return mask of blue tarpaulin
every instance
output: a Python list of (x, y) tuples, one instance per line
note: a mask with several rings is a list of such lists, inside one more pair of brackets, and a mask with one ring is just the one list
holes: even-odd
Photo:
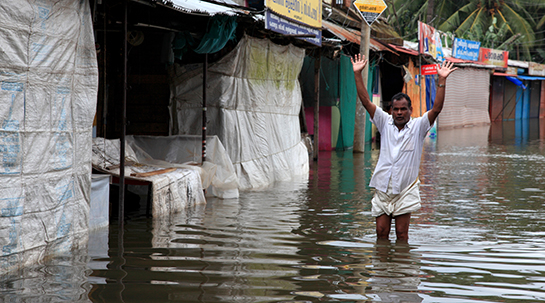
[(523, 82), (518, 79), (514, 77), (506, 76), (506, 80), (507, 79), (513, 83), (518, 86), (522, 86), (524, 90), (525, 88), (526, 90), (526, 86), (523, 83)]

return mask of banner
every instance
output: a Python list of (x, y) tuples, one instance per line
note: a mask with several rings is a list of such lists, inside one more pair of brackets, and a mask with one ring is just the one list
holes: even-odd
[(442, 46), (440, 36), (438, 31), (434, 28), (426, 24), (419, 21), (418, 24), (419, 48), (419, 52), (422, 54), (427, 54), (431, 56), (435, 59), (441, 62), (443, 61), (443, 57)]
[(316, 28), (321, 29), (322, 25), (322, 0), (266, 0), (267, 9), (272, 10), (273, 12), (291, 20)]
[(480, 47), (481, 42), (472, 41), (463, 39), (455, 38), (454, 43), (452, 55), (455, 58), (474, 61), (478, 61), (479, 57), (479, 53)]
[(508, 66), (508, 57), (509, 53), (508, 51), (504, 51), (486, 48), (481, 48), (479, 59), (479, 61), (484, 63), (488, 65), (492, 65), (503, 68), (507, 68)]

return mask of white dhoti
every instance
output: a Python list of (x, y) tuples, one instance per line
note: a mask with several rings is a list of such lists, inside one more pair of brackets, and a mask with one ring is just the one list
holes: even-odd
[(413, 212), (421, 208), (421, 201), (419, 193), (419, 188), (420, 182), (418, 178), (410, 185), (398, 194), (392, 194), (391, 182), (390, 181), (386, 193), (376, 190), (372, 202), (372, 216), (377, 217), (383, 214), (386, 214), (393, 217)]

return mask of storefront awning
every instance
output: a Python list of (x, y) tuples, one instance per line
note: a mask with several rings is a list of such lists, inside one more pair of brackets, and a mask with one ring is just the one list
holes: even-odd
[(515, 84), (515, 85), (520, 86), (524, 89), (526, 89), (526, 87), (523, 83), (523, 82), (518, 79), (514, 77), (508, 76), (506, 76), (506, 79), (510, 81)]
[(494, 72), (494, 74), (492, 75), (497, 76), (504, 76), (517, 77), (517, 75), (513, 74), (504, 73), (498, 72)]

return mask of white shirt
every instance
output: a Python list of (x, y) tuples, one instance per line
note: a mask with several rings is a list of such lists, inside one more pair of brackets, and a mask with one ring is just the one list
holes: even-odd
[(398, 194), (414, 182), (418, 176), (420, 163), (424, 140), (428, 131), (431, 129), (427, 111), (422, 117), (411, 119), (401, 131), (395, 126), (393, 117), (385, 112), (379, 107), (377, 107), (372, 121), (376, 126), (381, 135), (380, 153), (378, 162), (369, 185), (383, 192), (387, 191), (389, 181), (391, 181), (393, 194)]

